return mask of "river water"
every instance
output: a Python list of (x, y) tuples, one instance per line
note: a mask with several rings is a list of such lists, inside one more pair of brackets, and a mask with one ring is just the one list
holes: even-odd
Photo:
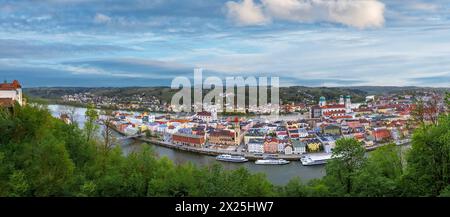
[[(325, 170), (323, 165), (309, 166), (302, 166), (300, 162), (294, 161), (286, 165), (257, 165), (253, 162), (241, 163), (236, 163), (220, 162), (225, 169), (236, 169), (243, 166), (252, 172), (257, 172), (264, 173), (271, 182), (278, 185), (285, 185), (291, 178), (298, 177), (303, 181), (307, 181), (315, 178), (319, 178), (325, 175)], [(137, 142), (133, 140), (120, 140), (119, 144), (125, 154), (135, 151), (137, 151), (144, 145), (152, 146), (158, 156), (165, 156), (177, 163), (182, 163), (191, 162), (199, 166), (210, 165), (217, 162), (213, 156), (209, 156), (172, 149), (151, 144), (144, 144), (141, 142)], [(74, 116), (80, 127), (84, 126), (85, 119), (84, 114), (86, 110), (85, 108), (81, 108), (61, 105), (48, 105), (49, 109), (53, 116), (59, 117), (61, 113), (70, 113), (74, 110)], [(157, 113), (154, 115), (161, 115)], [(114, 135), (118, 136), (120, 135), (116, 134)]]

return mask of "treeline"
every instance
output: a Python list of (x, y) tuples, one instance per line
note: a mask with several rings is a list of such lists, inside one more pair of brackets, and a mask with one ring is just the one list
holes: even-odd
[[(143, 150), (124, 156), (119, 146), (107, 146), (92, 134), (97, 128), (89, 124), (83, 129), (79, 129), (76, 124), (67, 125), (58, 119), (52, 117), (45, 106), (28, 106), (23, 107), (17, 106), (13, 109), (4, 109), (0, 111), (0, 196), (188, 196), (450, 196), (450, 121), (448, 115), (442, 116), (436, 125), (421, 126), (415, 133), (410, 151), (404, 153), (395, 145), (385, 146), (373, 152), (367, 157), (361, 145), (353, 139), (344, 139), (337, 141), (335, 151), (336, 157), (326, 167), (326, 176), (321, 179), (315, 179), (305, 184), (298, 179), (294, 179), (284, 186), (275, 186), (267, 180), (264, 174), (258, 173), (254, 174), (243, 168), (235, 170), (225, 170), (218, 164), (198, 168), (192, 164), (175, 164), (166, 157), (158, 158), (149, 146), (144, 146)], [(87, 116), (93, 118), (98, 114), (92, 113)]]
[[(120, 96), (123, 98), (131, 97), (135, 95), (144, 96), (154, 96), (164, 103), (170, 103), (174, 94), (178, 92), (179, 90), (168, 87), (103, 87), (95, 88), (73, 87), (40, 87), (38, 88), (28, 88), (24, 89), (24, 93), (34, 98), (38, 98), (45, 99), (52, 103), (63, 103), (61, 97), (64, 95), (73, 95), (79, 93), (89, 92), (97, 96), (113, 97)], [(295, 102), (314, 103), (318, 102), (320, 96), (325, 96), (329, 100), (339, 100), (339, 95), (352, 95), (352, 102), (364, 102), (365, 98), (366, 92), (355, 88), (351, 89), (347, 88), (333, 87), (313, 87), (293, 86), (291, 87), (280, 87), (279, 91), (280, 101), (287, 103)], [(202, 89), (202, 96), (205, 97), (211, 90), (209, 89)], [(245, 93), (246, 101), (248, 105), (249, 94), (247, 86)], [(191, 91), (193, 100), (194, 92), (199, 91), (192, 88)], [(268, 97), (270, 100), (270, 88), (268, 88)]]

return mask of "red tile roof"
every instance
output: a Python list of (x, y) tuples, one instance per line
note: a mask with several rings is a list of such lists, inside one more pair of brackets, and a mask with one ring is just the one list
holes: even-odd
[(198, 111), (197, 116), (211, 116), (211, 113), (206, 111), (201, 111), (203, 112), (199, 112)]
[(376, 139), (377, 140), (386, 139), (384, 138), (389, 138), (390, 136), (390, 131), (386, 129), (382, 128), (383, 129), (375, 129), (373, 132), (373, 134)]
[(0, 83), (0, 90), (15, 90), (21, 88), (21, 87), (20, 83), (16, 80), (15, 80), (11, 83)]
[(345, 110), (335, 110), (337, 111), (332, 111), (324, 112), (323, 115), (327, 116), (331, 116), (337, 114), (344, 114), (346, 113)]
[(222, 136), (233, 137), (234, 139), (235, 133), (235, 132), (227, 130), (217, 130), (212, 132), (211, 131), (210, 136), (214, 137), (218, 137)]
[(341, 108), (345, 108), (345, 105), (335, 104), (331, 105), (326, 105), (321, 107), (322, 109), (326, 109)]

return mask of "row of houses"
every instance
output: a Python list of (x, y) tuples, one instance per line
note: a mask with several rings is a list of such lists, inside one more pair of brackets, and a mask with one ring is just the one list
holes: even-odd
[(250, 139), (250, 140), (247, 146), (248, 148), (248, 152), (253, 153), (266, 153), (271, 154), (280, 153), (289, 155), (292, 154), (302, 154), (306, 152), (306, 143), (302, 142), (298, 140), (280, 140), (276, 138), (267, 138), (265, 139)]

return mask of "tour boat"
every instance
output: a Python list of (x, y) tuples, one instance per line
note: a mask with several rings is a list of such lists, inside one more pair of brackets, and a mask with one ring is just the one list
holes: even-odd
[(236, 163), (246, 162), (249, 160), (242, 156), (233, 155), (223, 154), (218, 156), (217, 155), (216, 160), (230, 162), (238, 162)]
[(329, 159), (331, 159), (332, 154), (315, 154), (313, 155), (306, 155), (302, 156), (300, 160), (301, 160), (302, 165), (307, 166), (313, 165), (317, 165), (326, 164)]
[(289, 161), (282, 159), (263, 159), (262, 160), (258, 160), (254, 163), (256, 164), (263, 165), (282, 165), (290, 163)]

